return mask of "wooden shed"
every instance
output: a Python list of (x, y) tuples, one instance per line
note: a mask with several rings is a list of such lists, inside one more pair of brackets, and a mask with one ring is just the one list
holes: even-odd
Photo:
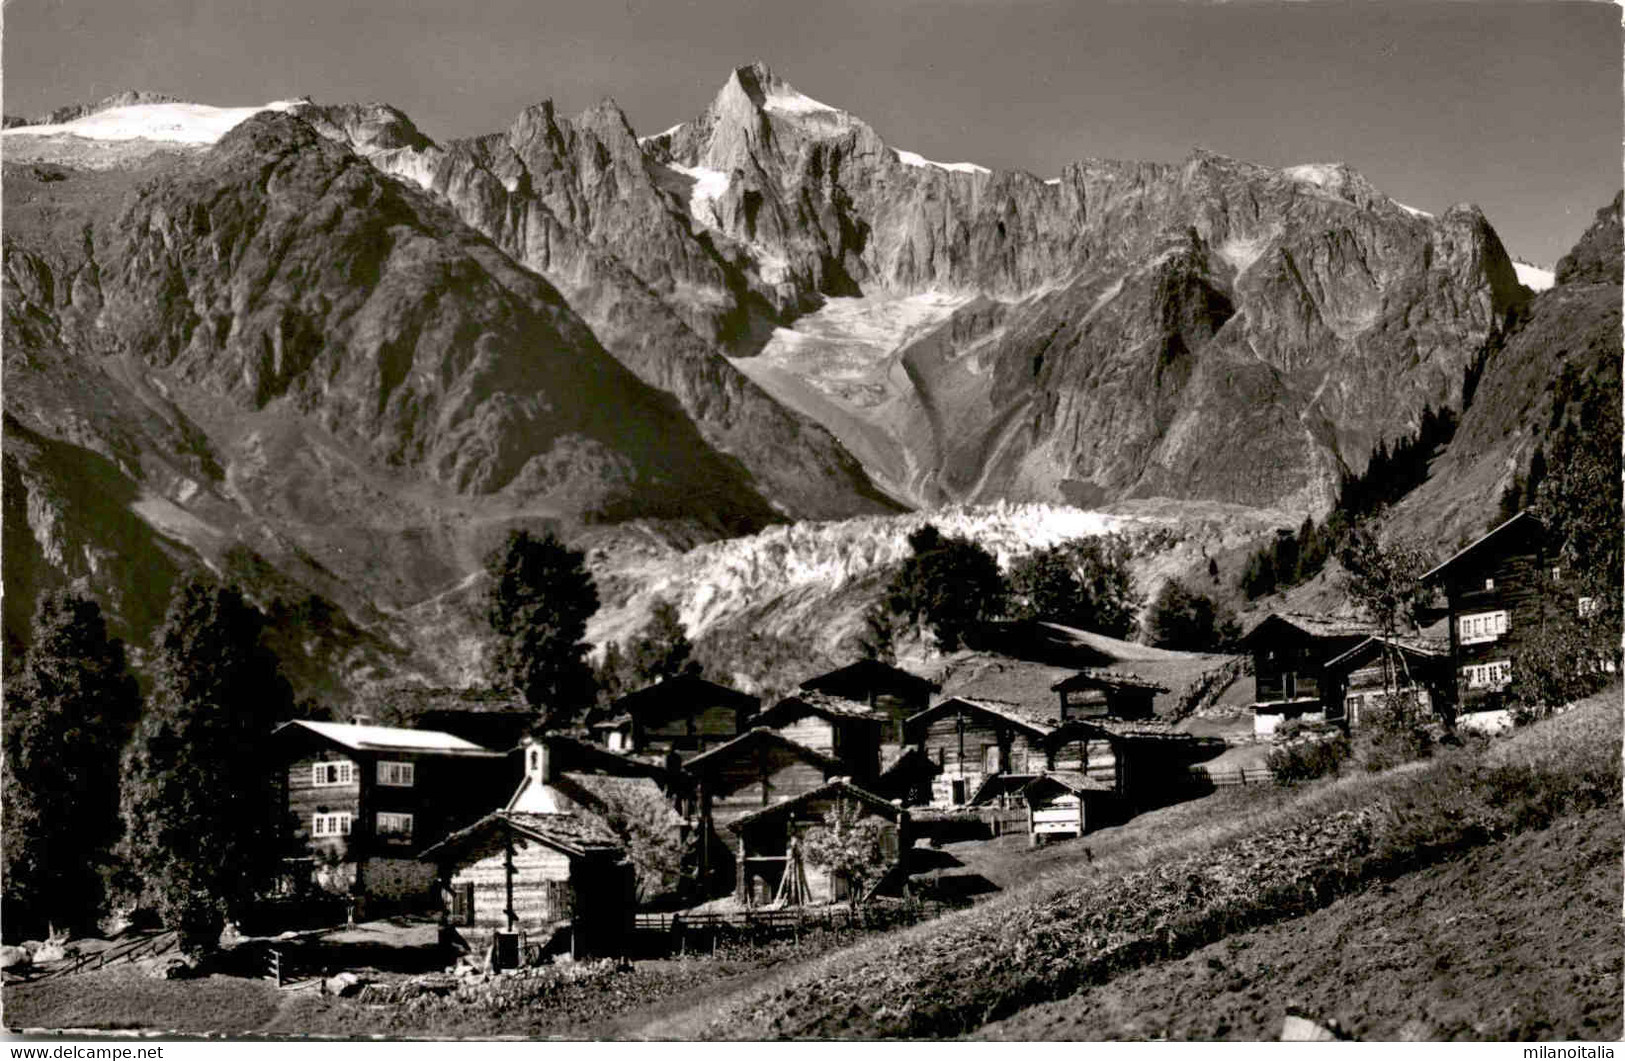
[(1075, 771), (1044, 772), (1027, 783), (1021, 792), (1028, 809), (1030, 841), (1035, 846), (1047, 841), (1072, 838), (1083, 835), (1112, 813), (1113, 786), (1101, 780)]
[(701, 874), (706, 892), (714, 894), (733, 890), (734, 859), (726, 856), (728, 845), (720, 832), (728, 823), (776, 803), (796, 798), (825, 784), (828, 779), (843, 774), (841, 762), (770, 729), (754, 728), (736, 739), (696, 757), (683, 764), (695, 787), (701, 858)]
[[(816, 789), (733, 821), (728, 827), (736, 838), (736, 897), (745, 904), (760, 905), (788, 893), (806, 902), (829, 902), (853, 899), (852, 883), (803, 858), (808, 832), (825, 826), (831, 812), (852, 811), (856, 820), (873, 819), (880, 823), (881, 854), (885, 863), (860, 900), (907, 871), (907, 852), (913, 841), (909, 812), (842, 777)], [(784, 888), (786, 873), (800, 871), (806, 894), (800, 895), (800, 888)]]
[(1059, 719), (1106, 717), (1128, 720), (1149, 719), (1154, 716), (1154, 698), (1169, 691), (1166, 687), (1131, 674), (1086, 668), (1052, 685), (1051, 691), (1059, 694)]
[(616, 838), (590, 819), (579, 815), (500, 811), (488, 815), (423, 852), (419, 859), (433, 866), (443, 894), (443, 923), (455, 927), (477, 951), (486, 947), (497, 932), (520, 933), (534, 942), (549, 940), (562, 925), (570, 929), (571, 953), (577, 957), (617, 955), (631, 926), (635, 906), (633, 870)]
[(751, 719), (752, 728), (768, 728), (797, 743), (813, 749), (840, 762), (845, 773), (865, 784), (878, 775), (882, 734), (889, 718), (870, 709), (865, 704), (825, 694), (808, 692), (784, 698)]
[(1326, 663), (1379, 632), (1372, 624), (1360, 620), (1291, 613), (1272, 613), (1253, 628), (1242, 641), (1253, 653), (1256, 689), (1254, 711), (1256, 736), (1269, 737), (1283, 720), (1297, 718), (1307, 721), (1325, 721), (1327, 706), (1324, 695)]
[(939, 688), (935, 683), (897, 667), (872, 659), (864, 659), (806, 680), (800, 684), (801, 691), (824, 694), (861, 704), (887, 719), (881, 738), (882, 743), (899, 744), (904, 743), (903, 724), (907, 718), (928, 706), (931, 697)]
[(1453, 687), (1447, 644), (1416, 638), (1389, 638), (1370, 637), (1327, 663), (1325, 671), (1327, 683), (1326, 718), (1352, 728), (1361, 725), (1361, 716), (1381, 707), (1386, 701), (1390, 690), (1399, 695), (1415, 695), (1421, 714), (1430, 715), (1452, 703)]
[(966, 805), (989, 777), (1004, 773), (1029, 774), (1050, 765), (1051, 739), (1059, 725), (1058, 719), (1042, 718), (1016, 704), (952, 696), (907, 720), (907, 738), (938, 771), (932, 783), (932, 804), (938, 806)]
[(675, 752), (685, 758), (729, 741), (742, 733), (761, 702), (758, 698), (695, 676), (669, 678), (621, 697), (611, 705), (611, 717), (593, 727), (611, 750), (638, 754)]

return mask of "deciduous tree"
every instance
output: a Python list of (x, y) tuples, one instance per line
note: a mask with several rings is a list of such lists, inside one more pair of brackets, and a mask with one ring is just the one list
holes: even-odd
[(1004, 609), (1006, 586), (995, 559), (985, 548), (967, 538), (943, 536), (933, 525), (927, 524), (907, 538), (913, 552), (888, 587), (888, 604), (893, 612), (930, 628), (941, 651), (956, 651), (986, 621), (997, 617)]

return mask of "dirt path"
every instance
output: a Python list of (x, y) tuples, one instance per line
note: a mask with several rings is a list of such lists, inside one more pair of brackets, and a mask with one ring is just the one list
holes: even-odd
[(1618, 809), (1587, 813), (1350, 897), (1309, 916), (1221, 941), (1176, 961), (1145, 967), (1061, 1001), (1039, 1005), (981, 1030), (980, 1039), (1274, 1039), (1289, 1004), (1340, 1023), (1357, 1037), (1368, 1039), (1545, 1039), (1618, 1040), (1621, 1035), (1621, 982), (1625, 937), (1621, 924), (1621, 823)]

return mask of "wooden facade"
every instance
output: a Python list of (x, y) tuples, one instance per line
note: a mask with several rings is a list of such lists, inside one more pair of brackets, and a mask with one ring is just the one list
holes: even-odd
[(1030, 842), (1036, 846), (1045, 841), (1075, 838), (1085, 834), (1110, 815), (1113, 789), (1101, 781), (1076, 772), (1068, 771), (1042, 774), (1026, 783), (1021, 792), (1028, 810)]
[(799, 863), (807, 885), (806, 902), (832, 902), (866, 897), (852, 894), (852, 884), (803, 857), (806, 834), (824, 826), (833, 812), (852, 812), (856, 821), (872, 819), (879, 823), (884, 862), (870, 891), (895, 875), (907, 874), (907, 852), (913, 841), (910, 816), (906, 810), (843, 779), (838, 780), (730, 823), (729, 830), (735, 838), (736, 866), (735, 896), (748, 906), (771, 902), (781, 891), (786, 873)]
[(830, 779), (844, 773), (840, 761), (792, 740), (777, 731), (756, 727), (733, 741), (689, 760), (683, 767), (695, 786), (696, 824), (701, 840), (701, 870), (708, 892), (726, 892), (734, 887), (730, 878), (734, 860), (727, 858), (722, 829), (733, 821), (774, 804), (799, 797), (824, 785)]
[(503, 811), (488, 815), (421, 854), (440, 886), (443, 922), (455, 928), (478, 952), (499, 932), (519, 933), (544, 942), (561, 924), (570, 926), (572, 955), (580, 957), (622, 954), (624, 936), (630, 929), (635, 908), (634, 871), (614, 837), (590, 821), (576, 815)]
[(1165, 686), (1130, 675), (1098, 670), (1083, 670), (1055, 684), (1050, 688), (1059, 695), (1059, 716), (1061, 720), (1102, 717), (1129, 720), (1144, 720), (1154, 717), (1154, 698), (1169, 691)]
[(1050, 739), (1057, 729), (1056, 724), (1026, 717), (1017, 705), (951, 697), (909, 718), (905, 732), (909, 744), (918, 749), (938, 771), (932, 783), (932, 805), (955, 806), (967, 804), (990, 777), (1006, 773), (1035, 774), (1050, 764)]
[[(1451, 702), (1453, 694), (1447, 647), (1410, 639), (1386, 639), (1372, 636), (1329, 662), (1326, 667), (1327, 685), (1326, 720), (1344, 722), (1350, 727), (1361, 725), (1362, 717), (1382, 708), (1390, 695), (1413, 696), (1422, 715), (1431, 715)], [(1389, 646), (1385, 663), (1384, 644)]]
[(929, 706), (930, 698), (939, 689), (936, 684), (900, 668), (874, 660), (862, 660), (804, 681), (799, 687), (805, 692), (820, 693), (861, 704), (883, 717), (886, 721), (881, 737), (882, 744), (901, 744), (905, 742), (903, 725), (907, 718)]
[(747, 722), (760, 705), (757, 698), (697, 677), (679, 677), (665, 680), (623, 696), (612, 705), (612, 717), (594, 727), (612, 750), (641, 754), (674, 752), (685, 758), (730, 741), (746, 730)]
[(1362, 622), (1296, 614), (1271, 614), (1254, 628), (1243, 641), (1253, 654), (1256, 689), (1254, 708), (1256, 735), (1269, 737), (1280, 722), (1293, 717), (1320, 722), (1326, 718), (1326, 663), (1378, 632), (1373, 625)]
[(282, 850), (293, 886), (311, 882), (320, 888), (355, 896), (363, 912), (381, 902), (414, 906), (433, 901), (432, 880), (417, 861), (419, 852), (503, 802), (514, 783), (507, 757), (445, 733), (374, 726), (300, 721), (282, 724), (273, 734), (283, 815)]
[(879, 773), (881, 741), (891, 719), (859, 703), (817, 693), (805, 693), (785, 698), (752, 719), (753, 727), (772, 729), (790, 740), (819, 752), (841, 763), (845, 772), (861, 783), (871, 782)]
[(1423, 576), (1425, 584), (1442, 587), (1449, 606), (1449, 641), (1455, 705), (1460, 713), (1502, 709), (1511, 675), (1512, 660), (1526, 640), (1543, 626), (1549, 601), (1548, 586), (1561, 580), (1561, 569), (1555, 568), (1547, 550), (1545, 526), (1535, 517), (1524, 511), (1487, 533)]

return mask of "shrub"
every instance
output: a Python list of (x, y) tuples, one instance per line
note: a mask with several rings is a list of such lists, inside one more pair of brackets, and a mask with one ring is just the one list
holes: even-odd
[(1271, 750), (1267, 758), (1267, 763), (1277, 784), (1287, 786), (1338, 773), (1342, 764), (1350, 755), (1349, 741), (1340, 734), (1333, 736), (1316, 736), (1283, 744)]
[(1387, 705), (1367, 708), (1361, 715), (1357, 736), (1358, 756), (1367, 771), (1376, 772), (1432, 755), (1432, 733), (1423, 724), (1419, 706), (1412, 693), (1397, 694)]

